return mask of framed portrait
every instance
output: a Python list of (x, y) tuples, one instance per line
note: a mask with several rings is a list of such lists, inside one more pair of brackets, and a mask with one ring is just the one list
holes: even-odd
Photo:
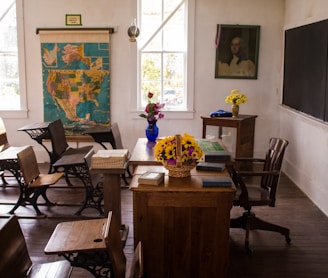
[(229, 25), (217, 24), (216, 41), (216, 48), (215, 71), (215, 78), (247, 79), (257, 79), (258, 67), (259, 38), (260, 36), (260, 26), (256, 25)]

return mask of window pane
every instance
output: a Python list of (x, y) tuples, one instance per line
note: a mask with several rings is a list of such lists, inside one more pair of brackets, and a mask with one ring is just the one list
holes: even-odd
[(184, 5), (182, 5), (179, 9), (172, 17), (167, 23), (164, 28), (163, 41), (164, 42), (163, 49), (167, 51), (181, 51), (185, 50), (185, 26), (184, 21), (185, 23), (185, 18)]
[(140, 104), (143, 108), (147, 103), (147, 97), (148, 91), (153, 92), (156, 98), (160, 101), (166, 103), (166, 108), (173, 109), (186, 108), (186, 73), (185, 60), (187, 47), (186, 46), (186, 5), (184, 3), (177, 9), (182, 0), (141, 0), (141, 29), (142, 33), (141, 37), (140, 70)]
[(167, 107), (174, 107), (181, 106), (183, 103), (185, 98), (184, 91), (184, 55), (176, 53), (170, 53), (168, 54), (164, 54), (163, 58), (164, 68), (163, 94), (163, 101)]
[(153, 94), (154, 92), (153, 100), (160, 100), (161, 87), (162, 77), (161, 69), (162, 67), (162, 63), (161, 54), (144, 53), (141, 57), (142, 78), (141, 81), (141, 103), (144, 107), (147, 103), (147, 95), (150, 90)]
[(0, 18), (3, 18), (0, 22), (0, 94), (1, 96), (0, 109), (7, 110), (12, 109), (16, 109), (20, 108), (19, 78), (18, 69), (17, 37), (16, 8), (15, 1), (11, 0), (2, 0), (0, 10)]

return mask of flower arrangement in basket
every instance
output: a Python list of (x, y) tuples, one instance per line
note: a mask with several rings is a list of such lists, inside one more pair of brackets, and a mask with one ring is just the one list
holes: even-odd
[(190, 172), (202, 158), (204, 153), (196, 141), (193, 136), (189, 135), (188, 133), (184, 133), (183, 136), (179, 135), (174, 135), (168, 136), (158, 141), (154, 148), (154, 155), (156, 160), (162, 162), (165, 168), (169, 170), (169, 176), (174, 177), (186, 177), (190, 176)]

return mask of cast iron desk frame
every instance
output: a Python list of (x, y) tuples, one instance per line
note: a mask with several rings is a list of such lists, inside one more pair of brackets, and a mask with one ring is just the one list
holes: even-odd
[[(122, 224), (121, 217), (121, 192), (120, 179), (121, 175), (125, 173), (126, 165), (121, 168), (117, 168), (95, 169), (91, 168), (88, 170), (96, 174), (102, 174), (103, 176), (102, 182), (103, 186), (104, 211), (105, 217), (109, 211), (112, 211), (120, 226), (123, 231), (127, 236), (129, 227), (126, 225)], [(83, 181), (83, 183), (88, 182), (85, 175), (86, 169), (85, 167), (87, 167), (84, 161), (84, 155), (78, 154), (72, 155), (64, 156), (55, 162), (54, 165), (55, 169), (58, 168), (64, 168), (66, 173), (68, 173), (77, 177)], [(89, 207), (97, 208), (100, 213), (99, 209), (99, 203), (97, 202), (98, 196), (96, 189), (90, 196), (87, 195), (89, 201), (84, 203), (81, 209), (77, 213), (81, 212), (84, 208)]]
[[(108, 148), (102, 143), (109, 142), (114, 150), (115, 148), (115, 141), (110, 127), (104, 126), (96, 126), (86, 130), (83, 134), (79, 135), (66, 135), (67, 141), (82, 142), (87, 142), (94, 141), (99, 144), (105, 149)], [(34, 123), (26, 125), (18, 129), (18, 131), (22, 131), (26, 132), (29, 136), (43, 147), (46, 151), (48, 155), (50, 160), (50, 164), (49, 168), (48, 173), (51, 173), (55, 162), (52, 157), (52, 151), (44, 144), (44, 140), (52, 140), (49, 132), (48, 127), (51, 122), (42, 122), (40, 123)]]
[(85, 134), (86, 134), (92, 137), (94, 141), (101, 145), (104, 149), (107, 149), (107, 147), (102, 143), (109, 142), (113, 149), (116, 149), (116, 145), (114, 136), (113, 135), (112, 130), (110, 126), (102, 126), (99, 125), (89, 128), (82, 133)]

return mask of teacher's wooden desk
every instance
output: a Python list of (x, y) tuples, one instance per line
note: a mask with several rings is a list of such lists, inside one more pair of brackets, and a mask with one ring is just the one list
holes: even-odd
[(257, 115), (239, 115), (236, 117), (201, 117), (203, 121), (203, 125), (202, 136), (204, 139), (206, 136), (206, 130), (207, 126), (219, 126), (219, 139), (222, 139), (222, 127), (231, 127), (236, 128), (237, 132), (235, 155), (237, 157), (253, 157), (254, 145), (255, 121)]
[[(220, 173), (192, 170), (189, 178), (172, 178), (167, 176), (167, 171), (161, 166), (142, 166), (138, 165), (129, 187), (133, 192), (133, 207), (134, 243), (141, 241), (143, 246), (144, 260), (144, 271), (147, 278), (165, 278), (196, 277), (200, 278), (217, 277), (228, 277), (229, 249), (229, 235), (230, 213), (235, 192), (235, 186), (225, 187), (202, 188), (202, 178), (206, 176), (229, 176), (226, 171)], [(164, 183), (157, 186), (138, 184), (138, 176), (147, 171), (157, 171), (166, 172)]]

